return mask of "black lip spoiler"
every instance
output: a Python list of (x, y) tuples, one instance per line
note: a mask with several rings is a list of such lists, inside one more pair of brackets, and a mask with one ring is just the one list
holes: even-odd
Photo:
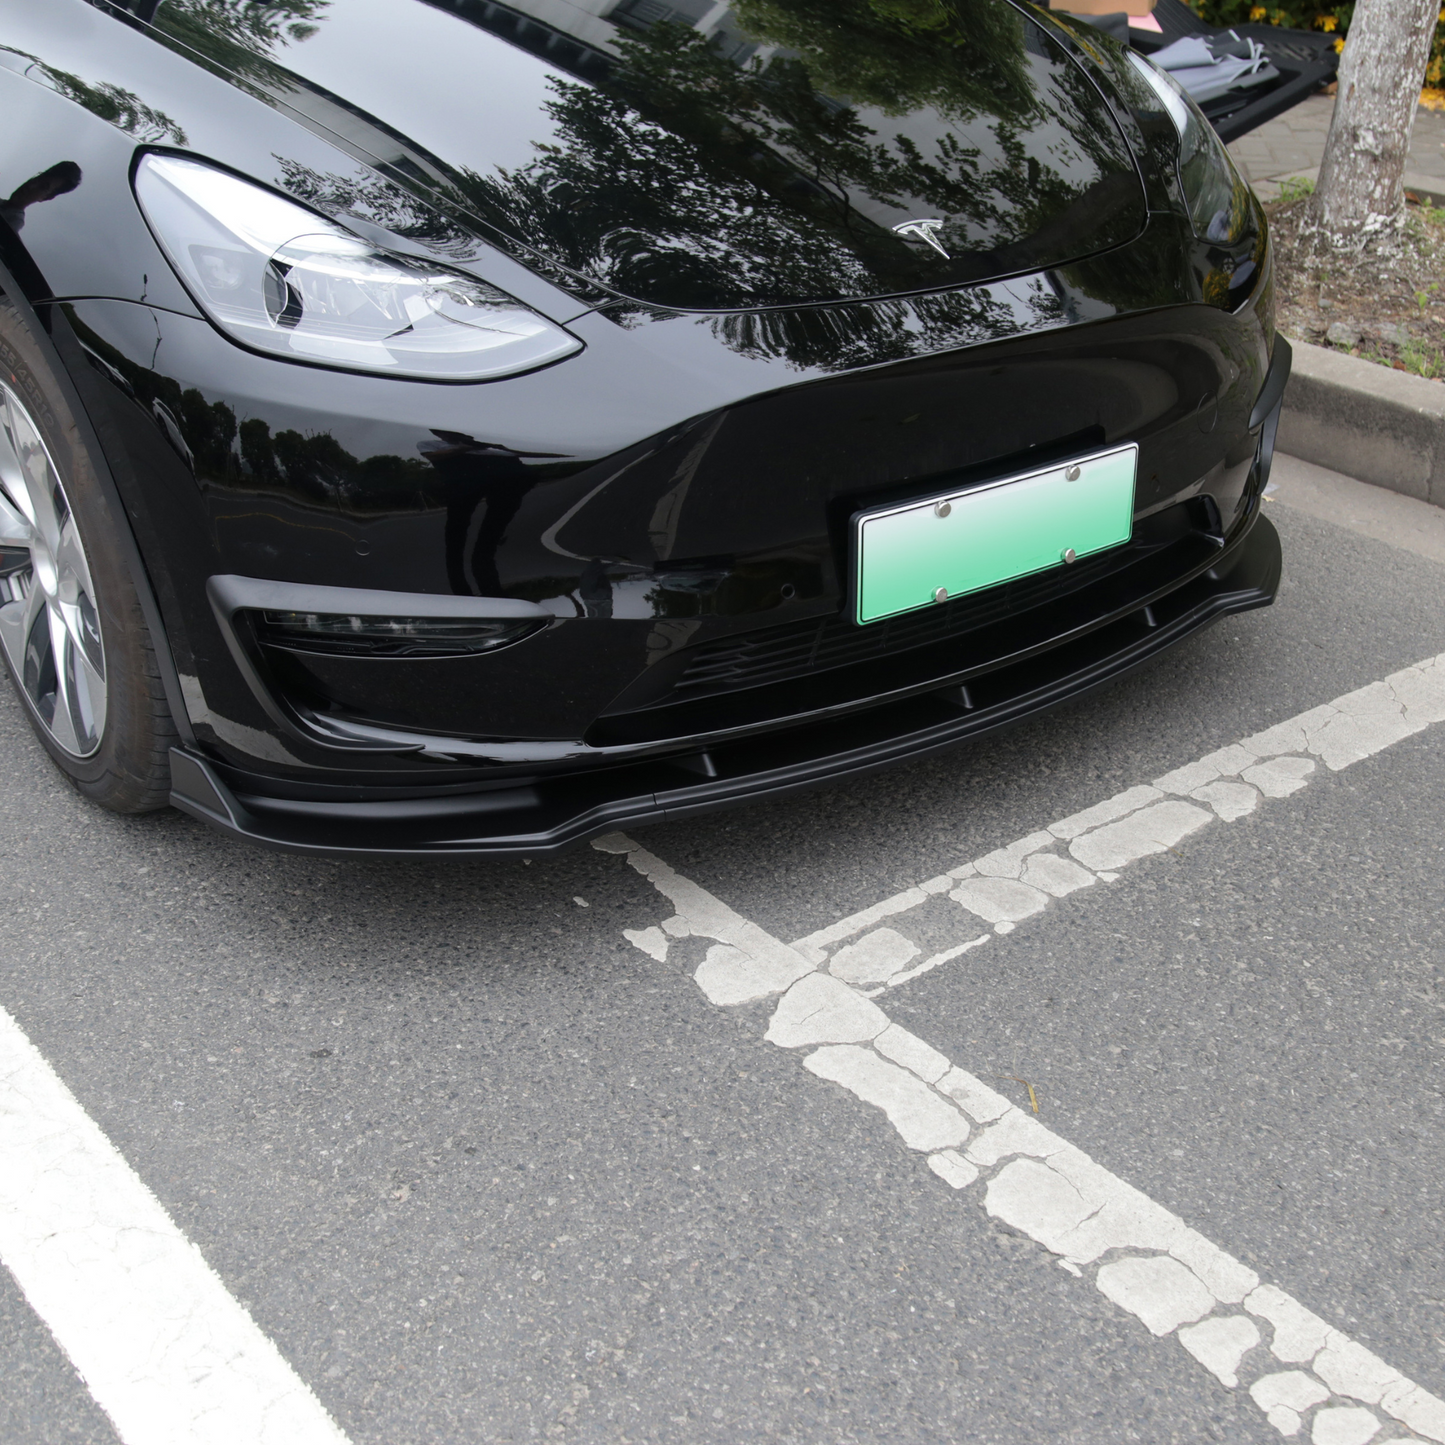
[(1071, 699), (1139, 667), (1223, 615), (1269, 605), (1279, 584), (1280, 542), (1268, 519), (1257, 515), (1245, 537), (1212, 568), (1145, 607), (1075, 641), (970, 680), (966, 690), (957, 686), (845, 717), (711, 748), (706, 768), (663, 760), (533, 779), (526, 785), (463, 797), (392, 799), (370, 803), (318, 803), (258, 796), (230, 786), (221, 768), (191, 750), (172, 749), (172, 805), (238, 838), (280, 850), (333, 856), (493, 856), (546, 854), (625, 826), (668, 821), (868, 773), (905, 759), (922, 757)]
[(1250, 415), (1248, 429), (1252, 431), (1264, 424), (1272, 413), (1276, 412), (1283, 397), (1292, 367), (1292, 348), (1286, 339), (1276, 333), (1271, 363), (1263, 385)]
[(1284, 338), (1276, 333), (1271, 364), (1249, 419), (1249, 431), (1261, 428), (1258, 456), (1257, 488), (1261, 494), (1268, 483), (1282, 409), (1282, 405), (1292, 366), (1292, 348)]

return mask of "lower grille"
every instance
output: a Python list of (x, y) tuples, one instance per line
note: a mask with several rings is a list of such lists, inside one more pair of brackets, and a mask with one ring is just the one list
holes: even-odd
[(862, 627), (835, 616), (721, 638), (693, 649), (690, 662), (658, 704), (679, 702), (795, 678), (824, 670), (853, 665), (949, 639), (1088, 586), (1136, 560), (1153, 547), (1136, 542), (1065, 569), (1051, 571)]

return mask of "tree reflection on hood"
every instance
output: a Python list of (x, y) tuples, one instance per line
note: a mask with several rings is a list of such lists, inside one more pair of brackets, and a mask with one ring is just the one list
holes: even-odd
[[(502, 229), (530, 238), (556, 259), (630, 296), (670, 305), (705, 309), (895, 294), (1032, 269), (1118, 244), (1139, 231), (1144, 208), (1128, 150), (1090, 79), (1041, 28), (1003, 0), (741, 0), (735, 10), (750, 38), (778, 48), (739, 66), (696, 30), (669, 23), (617, 37), (618, 59), (600, 84), (553, 77), (553, 139), (538, 144), (536, 159), (512, 171), (469, 175), (463, 187), (469, 204)], [(951, 259), (893, 233), (892, 226), (922, 216), (942, 219), (939, 236)]]
[[(551, 69), (547, 102), (518, 108), (508, 141), (532, 137), (533, 158), (520, 165), (489, 164), (489, 135), (472, 127), (465, 90), (427, 98), (422, 110), (444, 108), (453, 141), (412, 169), (475, 222), (532, 253), (532, 265), (552, 263), (650, 305), (713, 311), (892, 296), (1035, 271), (1117, 246), (1140, 232), (1147, 212), (1132, 157), (1100, 91), (1047, 25), (1006, 0), (733, 0), (726, 26), (747, 39), (741, 64), (699, 29), (669, 22), (627, 31), (627, 4), (614, 11), (608, 50), (586, 47), (588, 64), (569, 73), (544, 45), (534, 51)], [(257, 94), (295, 97), (308, 46), (346, 7), (331, 0), (167, 0), (155, 14), (156, 31)], [(533, 15), (538, 0), (420, 0), (494, 36), (549, 35), (577, 52), (578, 44)], [(410, 7), (398, 2), (363, 40), (380, 48), (405, 30)], [(932, 218), (944, 254), (893, 227)], [(476, 86), (488, 86), (509, 52), (477, 52)], [(421, 72), (396, 83), (425, 88)], [(360, 118), (355, 97), (339, 97)], [(407, 149), (402, 130), (386, 132)]]

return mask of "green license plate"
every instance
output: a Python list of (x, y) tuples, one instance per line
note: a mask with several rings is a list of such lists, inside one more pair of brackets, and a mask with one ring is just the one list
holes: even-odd
[(855, 516), (856, 621), (872, 622), (1055, 567), (1126, 542), (1131, 537), (1138, 450), (1132, 443), (1042, 470), (1008, 477), (980, 487)]

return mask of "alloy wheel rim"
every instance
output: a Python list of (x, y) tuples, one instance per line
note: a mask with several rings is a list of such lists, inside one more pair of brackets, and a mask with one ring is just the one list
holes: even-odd
[(29, 703), (57, 747), (78, 760), (92, 756), (101, 746), (106, 719), (107, 691), (103, 641), (88, 560), (60, 475), (30, 412), (10, 386), (0, 380), (0, 648)]

